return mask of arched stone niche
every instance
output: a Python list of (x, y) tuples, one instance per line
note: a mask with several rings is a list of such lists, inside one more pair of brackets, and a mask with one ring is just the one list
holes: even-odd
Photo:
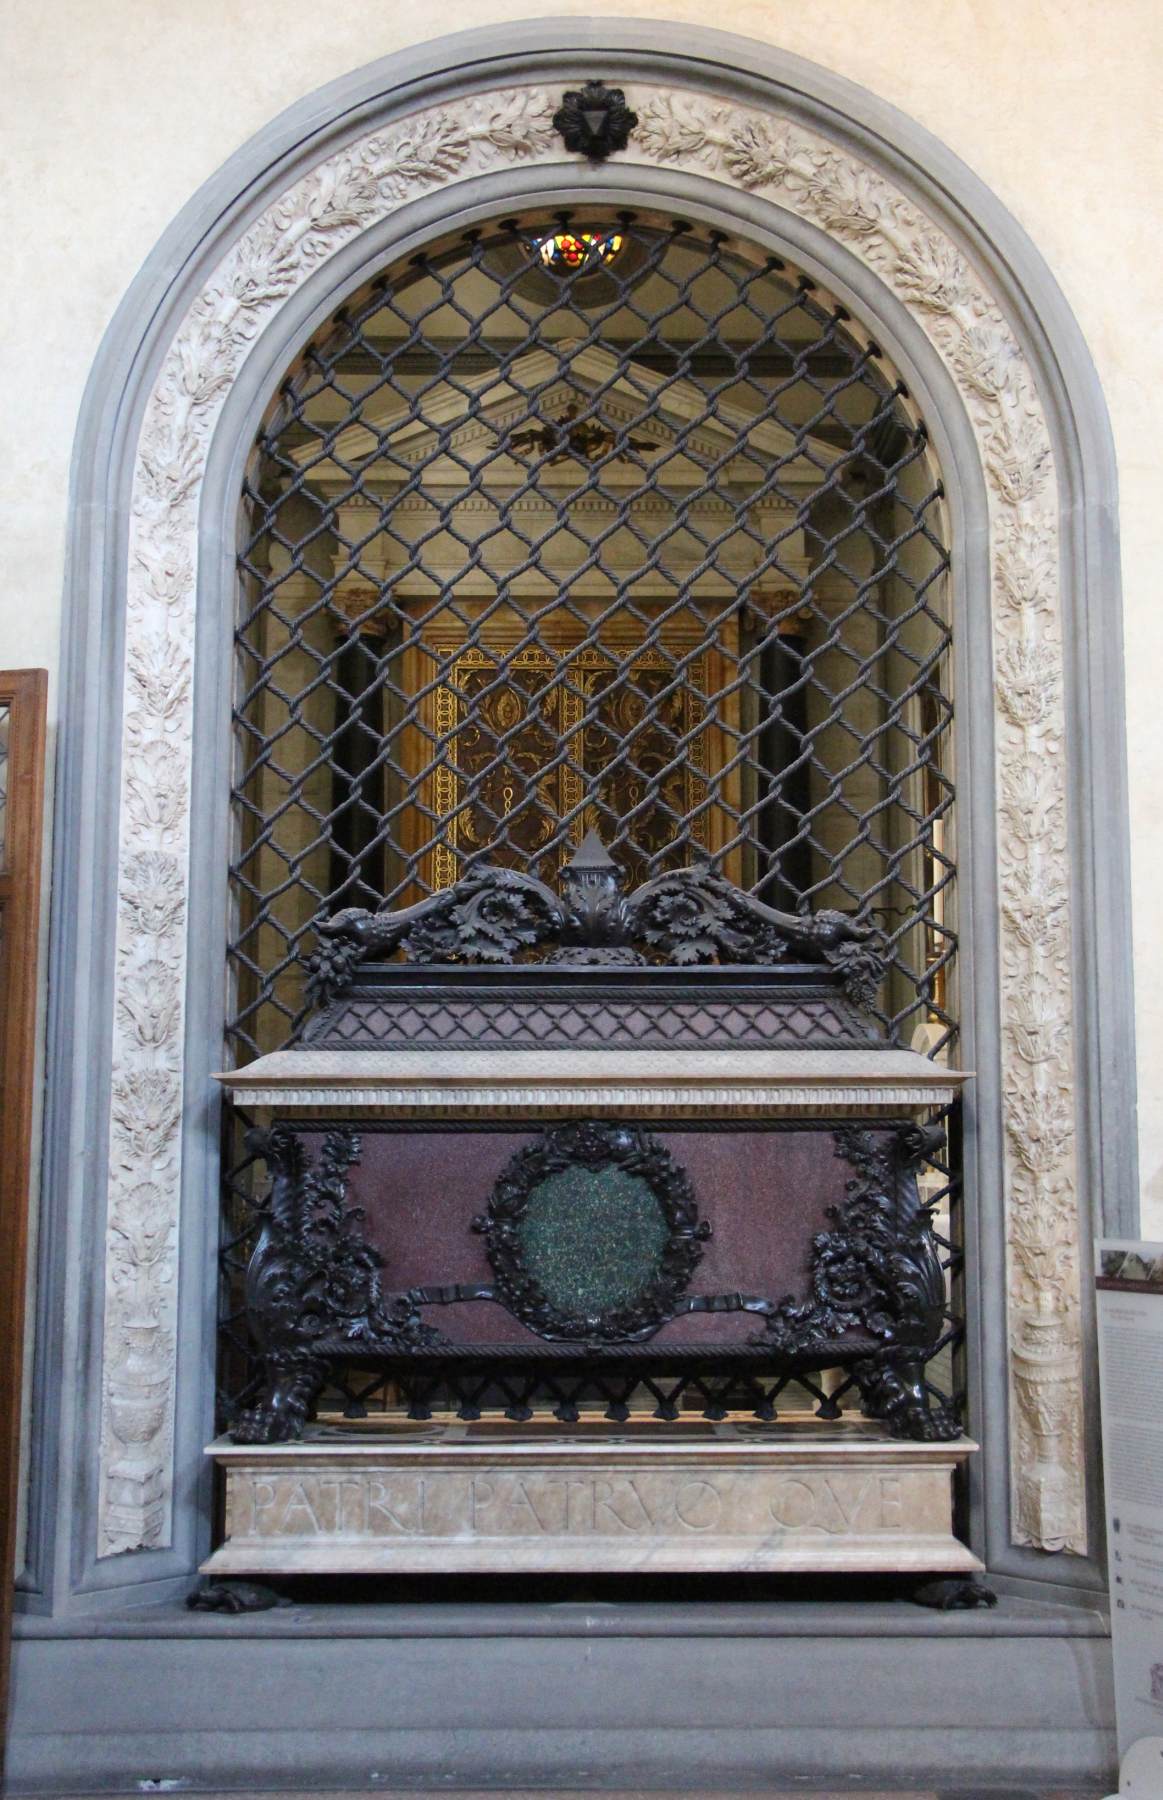
[[(984, 1442), (972, 1527), (994, 1570), (1093, 1589), (1095, 1419), (1087, 1365), (1089, 1237), (1102, 1220), (1128, 1227), (1135, 1217), (1117, 573), (1109, 525), (1114, 483), (1104, 411), (1090, 364), (1060, 294), (1013, 222), (950, 155), (899, 115), (808, 64), (716, 34), (612, 25), (596, 54), (569, 23), (450, 39), (326, 89), (241, 153), (176, 224), (118, 315), (91, 381), (77, 449), (69, 705), (54, 943), (56, 978), (46, 1197), (60, 1228), (43, 1233), (40, 1383), (60, 1432), (48, 1432), (31, 1543), (57, 1596), (184, 1580), (207, 1536), (200, 1448), (211, 1430), (217, 1141), (211, 1082), (221, 1043), (234, 537), (242, 466), (273, 387), (301, 341), (376, 267), (455, 227), (561, 198), (677, 209), (792, 257), (838, 296), (905, 374), (931, 429), (948, 491), (955, 563), (964, 1064), (977, 1072), (965, 1146), (973, 1379), (971, 1427)], [(626, 150), (599, 166), (567, 153), (551, 122), (563, 89), (596, 75), (624, 87), (639, 122)], [(47, 1568), (56, 1454), (74, 1555)]]

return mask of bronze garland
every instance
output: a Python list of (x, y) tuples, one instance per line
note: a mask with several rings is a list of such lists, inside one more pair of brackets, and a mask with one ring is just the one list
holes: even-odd
[(766, 1317), (764, 1338), (782, 1355), (820, 1356), (824, 1365), (835, 1360), (836, 1344), (851, 1334), (870, 1334), (883, 1348), (850, 1364), (868, 1414), (886, 1424), (892, 1434), (925, 1439), (953, 1439), (962, 1428), (953, 1408), (927, 1391), (922, 1372), (942, 1333), (945, 1303), (944, 1277), (927, 1209), (919, 1199), (916, 1176), (919, 1165), (936, 1151), (944, 1137), (940, 1127), (912, 1126), (896, 1134), (895, 1155), (878, 1148), (867, 1128), (845, 1124), (834, 1131), (836, 1154), (856, 1171), (846, 1183), (849, 1199), (831, 1212), (833, 1228), (812, 1238), (811, 1297), (801, 1304), (787, 1298)]
[[(581, 1122), (550, 1128), (516, 1153), (495, 1184), (486, 1212), (473, 1221), (473, 1229), (486, 1236), (487, 1252), (495, 1279), (491, 1295), (541, 1338), (600, 1344), (630, 1343), (647, 1338), (674, 1315), (702, 1255), (700, 1244), (710, 1236), (710, 1225), (698, 1219), (695, 1193), (685, 1172), (658, 1141), (637, 1126), (616, 1122)], [(577, 1164), (594, 1170), (612, 1166), (644, 1179), (657, 1200), (670, 1233), (653, 1280), (628, 1303), (598, 1314), (572, 1314), (561, 1311), (544, 1292), (528, 1264), (520, 1231), (532, 1193), (548, 1176)]]
[(300, 1137), (278, 1124), (272, 1130), (247, 1133), (247, 1149), (265, 1160), (273, 1176), (270, 1195), (260, 1206), (260, 1233), (246, 1272), (246, 1308), (249, 1327), (263, 1358), (268, 1387), (259, 1405), (236, 1416), (230, 1433), (236, 1442), (274, 1442), (298, 1437), (331, 1358), (344, 1349), (372, 1348), (385, 1354), (441, 1344), (441, 1334), (423, 1324), (409, 1296), (385, 1298), (380, 1283), (381, 1256), (359, 1232), (364, 1210), (346, 1206), (346, 1176), (361, 1151), (357, 1133), (343, 1126), (327, 1132), (317, 1165), (309, 1167)]

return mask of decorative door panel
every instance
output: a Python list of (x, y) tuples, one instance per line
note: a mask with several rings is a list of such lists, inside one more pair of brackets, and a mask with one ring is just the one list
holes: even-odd
[[(552, 882), (570, 851), (591, 827), (612, 836), (618, 822), (628, 832), (618, 851), (631, 882), (727, 848), (733, 827), (728, 808), (738, 809), (739, 777), (729, 769), (730, 722), (738, 717), (738, 702), (729, 694), (731, 661), (721, 628), (714, 649), (696, 616), (648, 635), (619, 622), (588, 641), (571, 615), (562, 613), (534, 625), (431, 631), (403, 660), (411, 692), (421, 696), (406, 748), (422, 837), (411, 849), (435, 838), (421, 864), (422, 881), (432, 890), (452, 887), (472, 857), (533, 871)], [(561, 842), (561, 821), (569, 821), (570, 843)]]

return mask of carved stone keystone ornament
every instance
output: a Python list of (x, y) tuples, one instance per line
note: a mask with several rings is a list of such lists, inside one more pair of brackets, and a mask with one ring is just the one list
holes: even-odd
[(567, 90), (553, 118), (554, 127), (560, 134), (568, 150), (598, 162), (626, 148), (631, 134), (638, 123), (638, 115), (627, 106), (622, 88), (609, 88), (599, 79), (587, 81), (581, 89)]

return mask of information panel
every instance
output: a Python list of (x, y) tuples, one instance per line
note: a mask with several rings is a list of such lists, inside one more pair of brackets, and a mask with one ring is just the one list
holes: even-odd
[(1120, 1757), (1139, 1739), (1163, 1739), (1163, 1243), (1102, 1239), (1096, 1244), (1097, 1298), (1105, 1482), (1117, 1719)]

